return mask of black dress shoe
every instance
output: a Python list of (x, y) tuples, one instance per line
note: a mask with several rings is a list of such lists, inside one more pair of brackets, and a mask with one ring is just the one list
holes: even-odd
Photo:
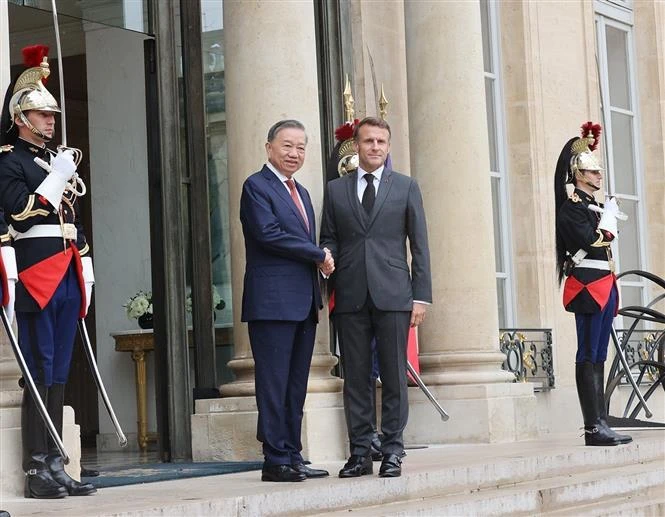
[(24, 489), (24, 498), (49, 499), (61, 498), (67, 496), (67, 490), (52, 478), (48, 470), (39, 471), (31, 470), (26, 475)]
[(389, 454), (385, 455), (382, 461), (379, 472), (379, 477), (401, 477), (401, 455), (393, 454)]
[(363, 475), (373, 474), (373, 464), (370, 456), (352, 455), (347, 462), (339, 472), (339, 477), (342, 478), (359, 477)]
[(293, 469), (290, 465), (272, 465), (263, 467), (261, 481), (280, 482), (298, 482), (306, 479), (306, 475), (303, 473)]
[(303, 474), (308, 478), (319, 478), (329, 476), (329, 472), (325, 470), (321, 469), (316, 469), (309, 467), (303, 463), (296, 464), (291, 464), (292, 469)]

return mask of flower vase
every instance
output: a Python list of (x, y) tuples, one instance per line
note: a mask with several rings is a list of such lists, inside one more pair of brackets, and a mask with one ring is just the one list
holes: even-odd
[(152, 329), (153, 327), (153, 314), (145, 313), (137, 318), (137, 320), (138, 324), (141, 329)]

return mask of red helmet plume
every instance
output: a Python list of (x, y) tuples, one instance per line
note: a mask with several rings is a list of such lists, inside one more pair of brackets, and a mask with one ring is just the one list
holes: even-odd
[[(39, 67), (44, 57), (48, 55), (49, 47), (50, 46), (44, 45), (37, 45), (27, 46), (22, 49), (23, 60), (24, 64), (27, 68)], [(42, 80), (43, 85), (47, 83), (47, 79), (45, 76)]]
[(356, 119), (352, 122), (346, 122), (340, 126), (335, 130), (335, 136), (338, 142), (342, 142), (349, 139), (353, 137), (354, 130), (356, 126), (359, 122), (359, 119)]
[(39, 66), (42, 61), (44, 57), (48, 55), (49, 47), (45, 45), (35, 45), (24, 47), (22, 50), (24, 65), (29, 68)]
[(597, 147), (600, 142), (600, 136), (602, 129), (600, 124), (595, 124), (591, 121), (588, 121), (581, 126), (581, 132), (582, 138), (593, 138), (593, 143), (589, 143), (589, 150), (594, 151)]

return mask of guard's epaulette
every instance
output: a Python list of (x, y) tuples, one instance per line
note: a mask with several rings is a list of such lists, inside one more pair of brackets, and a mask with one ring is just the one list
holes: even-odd
[(579, 203), (581, 200), (579, 196), (576, 192), (573, 192), (569, 198), (572, 202), (577, 203)]
[(7, 145), (0, 146), (0, 154), (12, 152), (14, 147), (11, 145), (7, 144)]

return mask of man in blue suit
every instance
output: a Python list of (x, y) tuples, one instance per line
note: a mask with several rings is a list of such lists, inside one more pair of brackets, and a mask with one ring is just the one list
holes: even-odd
[(264, 462), (262, 481), (302, 481), (308, 478), (327, 476), (329, 472), (308, 467), (301, 456), (301, 425), (319, 310), (323, 307), (319, 284), (319, 268), (326, 275), (335, 270), (330, 251), (320, 249), (316, 244), (315, 216), (310, 197), (306, 189), (291, 178), (304, 163), (307, 138), (303, 124), (295, 120), (281, 120), (270, 128), (265, 146), (268, 159), (262, 170), (251, 175), (243, 185), (240, 208), (240, 216), (245, 241), (246, 261), (242, 307), (242, 321), (248, 322), (249, 337), (255, 364), (255, 383), (258, 414), (257, 438), (263, 445)]

